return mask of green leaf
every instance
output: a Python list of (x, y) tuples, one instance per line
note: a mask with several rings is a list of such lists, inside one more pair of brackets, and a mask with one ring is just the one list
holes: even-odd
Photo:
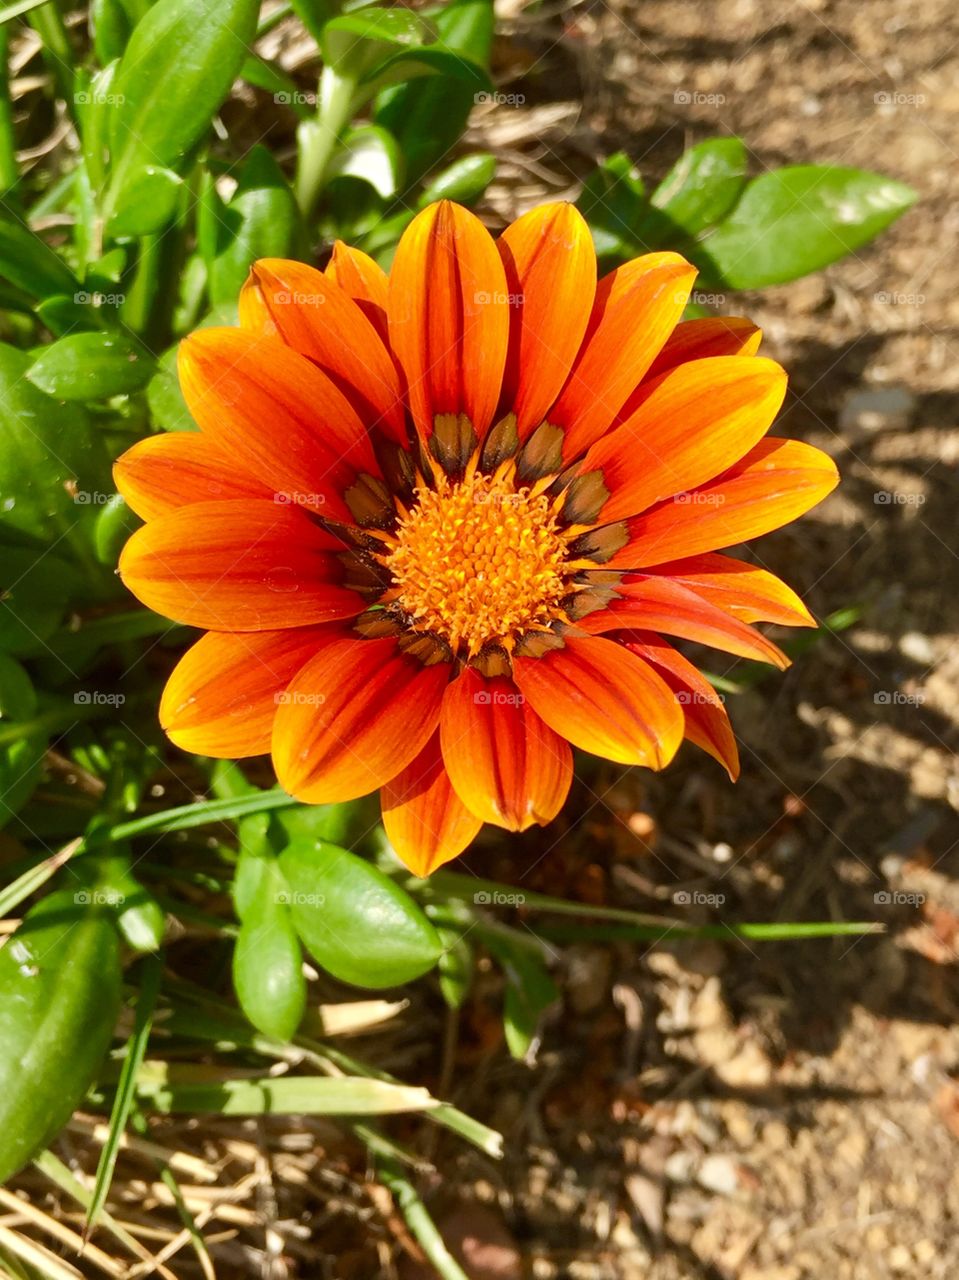
[(280, 856), (280, 865), (288, 885), (293, 923), (302, 941), (320, 965), (336, 977), (360, 987), (379, 988), (403, 984), (433, 968), (443, 949), (439, 935), (414, 900), (384, 873), (360, 857), (329, 843), (301, 841), (291, 844)]
[(337, 177), (350, 177), (366, 181), (383, 199), (389, 199), (400, 190), (402, 183), (403, 159), (397, 142), (387, 130), (374, 125), (364, 125), (350, 130), (346, 133), (332, 159), (327, 174), (327, 180)]
[(686, 150), (650, 197), (650, 204), (667, 216), (669, 226), (693, 237), (717, 224), (731, 209), (740, 195), (746, 180), (747, 154), (742, 140), (733, 136), (706, 140)]
[(93, 35), (94, 50), (101, 65), (105, 65), (111, 61), (120, 57), (130, 36), (131, 24), (129, 16), (122, 0), (92, 0), (89, 12), (89, 19)]
[(495, 157), (488, 153), (476, 153), (460, 158), (434, 178), (424, 189), (417, 202), (420, 209), (445, 198), (466, 205), (474, 204), (482, 195), (495, 175), (496, 163)]
[(482, 928), (483, 941), (503, 968), (507, 981), (507, 988), (504, 1002), (504, 1029), (508, 1048), (513, 1058), (522, 1059), (526, 1057), (538, 1032), (544, 1012), (559, 999), (559, 992), (537, 952), (526, 946), (515, 945), (504, 931), (493, 932)]
[(407, 9), (372, 9), (364, 12), (340, 16), (326, 23), (323, 29), (321, 46), (324, 63), (344, 79), (359, 81), (399, 48), (423, 45), (433, 38), (433, 27)]
[(293, 1037), (302, 1019), (306, 1003), (306, 988), (300, 944), (292, 922), (287, 901), (289, 895), (275, 858), (266, 863), (266, 874), (256, 896), (247, 905), (235, 946), (233, 961), (233, 982), (242, 1011), (257, 1030), (281, 1042), (287, 1042)]
[(160, 230), (174, 219), (183, 190), (183, 179), (170, 169), (149, 165), (145, 165), (131, 173), (118, 206), (107, 221), (106, 234), (113, 239), (125, 239), (149, 235)]
[(109, 464), (101, 439), (81, 406), (62, 404), (42, 392), (25, 377), (32, 361), (25, 353), (0, 344), (0, 529), (6, 525), (49, 545), (65, 533), (71, 537), (77, 550), (90, 546), (80, 527), (90, 523), (91, 506), (113, 493)]
[(913, 204), (917, 194), (906, 185), (882, 175), (849, 168), (822, 166), (791, 166), (752, 179), (730, 215), (698, 248), (694, 258), (712, 281), (733, 288), (756, 288), (787, 282), (820, 269), (862, 247)]
[(265, 147), (257, 146), (250, 151), (239, 174), (237, 186), (217, 225), (217, 248), (210, 274), (210, 298), (215, 306), (235, 301), (254, 261), (260, 258), (289, 257), (300, 232), (299, 217), (294, 195), (273, 155)]
[(128, 192), (146, 165), (178, 170), (191, 149), (201, 140), (248, 56), (255, 33), (260, 0), (158, 0), (137, 25), (126, 48), (111, 89), (118, 100), (112, 114), (110, 133), (112, 176), (106, 203), (107, 215), (123, 207)]
[(41, 778), (48, 743), (46, 733), (25, 733), (18, 735), (18, 740), (0, 747), (0, 828), (6, 825), (23, 807), (31, 797)]
[(36, 694), (29, 676), (21, 664), (7, 654), (0, 652), (0, 719), (16, 720), (25, 720), (33, 715), (37, 704)]
[(74, 573), (64, 560), (48, 552), (21, 547), (0, 546), (0, 650), (19, 656), (33, 656), (39, 652), (46, 652), (45, 643), (55, 631), (66, 610), (70, 597)]
[(472, 983), (475, 959), (473, 949), (464, 933), (448, 927), (440, 927), (438, 930), (444, 949), (437, 966), (441, 992), (447, 1005), (452, 1009), (458, 1009), (465, 1001)]
[(65, 890), (48, 896), (30, 911), (15, 934), (0, 951), (0, 1134), (0, 1184), (12, 1175), (51, 1141), (83, 1098), (100, 1067), (111, 1040), (120, 1005), (121, 976), (118, 939), (112, 921), (103, 909), (78, 901), (86, 895)]
[(635, 253), (639, 245), (638, 234), (640, 225), (648, 207), (641, 178), (626, 154), (621, 152), (610, 157), (587, 178), (576, 205), (590, 226), (597, 254), (601, 258), (628, 258)]
[(424, 1088), (392, 1084), (377, 1080), (345, 1077), (327, 1078), (308, 1076), (263, 1077), (252, 1079), (225, 1079), (212, 1083), (173, 1080), (157, 1083), (141, 1077), (138, 1083), (138, 1095), (158, 1111), (166, 1113), (237, 1115), (381, 1115), (433, 1109), (439, 1105)]
[(80, 289), (79, 282), (55, 251), (36, 235), (20, 224), (7, 218), (0, 218), (0, 276), (37, 299), (42, 299), (55, 295), (72, 295)]
[(127, 504), (121, 495), (113, 494), (97, 513), (93, 530), (93, 542), (95, 555), (99, 563), (104, 565), (115, 566), (125, 543), (142, 522)]
[(115, 395), (128, 394), (143, 387), (153, 374), (155, 366), (153, 360), (145, 356), (141, 348), (123, 335), (100, 332), (88, 332), (65, 337), (45, 348), (27, 372), (28, 379), (42, 391), (58, 399), (84, 401), (108, 398)]

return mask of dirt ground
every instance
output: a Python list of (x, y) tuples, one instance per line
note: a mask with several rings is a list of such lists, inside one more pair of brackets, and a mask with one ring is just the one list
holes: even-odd
[[(959, 209), (949, 195), (959, 147), (959, 22), (946, 0), (756, 0), (525, 4), (506, 0), (494, 67), (501, 92), (525, 99), (478, 110), (467, 142), (500, 156), (498, 179), (481, 211), (493, 227), (545, 197), (572, 196), (596, 160), (623, 148), (655, 182), (690, 141), (735, 132), (749, 144), (755, 172), (785, 163), (828, 162), (879, 169), (916, 187), (920, 203), (873, 246), (808, 281), (724, 300), (721, 310), (751, 315), (766, 331), (766, 350), (790, 370), (791, 392), (776, 432), (811, 441), (837, 457), (844, 485), (800, 525), (763, 540), (757, 555), (800, 590), (818, 618), (857, 607), (858, 620), (805, 646), (789, 673), (751, 684), (728, 703), (745, 765), (735, 788), (708, 758), (687, 748), (664, 777), (600, 766), (585, 770), (561, 820), (547, 831), (478, 845), (466, 861), (473, 872), (548, 892), (721, 923), (757, 920), (868, 920), (884, 925), (881, 936), (794, 944), (578, 945), (554, 948), (563, 1001), (527, 1065), (511, 1061), (501, 1040), (501, 980), (486, 969), (456, 1024), (428, 982), (411, 989), (409, 1007), (350, 1049), (408, 1080), (421, 1081), (506, 1134), (507, 1156), (496, 1163), (445, 1133), (425, 1147), (421, 1193), (474, 1280), (860, 1280), (959, 1276), (959, 988), (956, 969), (959, 934), (959, 536), (959, 340)], [(427, 1275), (384, 1193), (363, 1177), (362, 1154), (327, 1126), (159, 1122), (154, 1137), (244, 1186), (209, 1222), (217, 1275), (307, 1276), (336, 1280), (420, 1280)], [(130, 1170), (118, 1198), (134, 1205), (147, 1191)], [(737, 681), (746, 666), (708, 656), (708, 669)], [(69, 1134), (62, 1153), (85, 1161), (83, 1125)], [(200, 1274), (186, 1250), (171, 1262), (174, 1276)]]

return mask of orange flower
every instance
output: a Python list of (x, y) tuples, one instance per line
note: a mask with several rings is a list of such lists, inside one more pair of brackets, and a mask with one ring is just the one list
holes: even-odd
[(685, 735), (737, 775), (737, 749), (723, 705), (703, 676), (663, 636), (690, 640), (785, 667), (788, 659), (752, 623), (815, 625), (796, 594), (765, 570), (716, 553), (793, 520), (820, 500), (838, 481), (833, 461), (805, 443), (763, 438), (782, 402), (787, 378), (778, 364), (756, 356), (760, 333), (742, 318), (681, 321), (695, 270), (676, 253), (647, 254), (599, 280), (588, 228), (572, 206), (554, 203), (521, 217), (495, 242), (472, 213), (444, 202), (417, 215), (399, 245), (390, 277), (364, 254), (338, 243), (326, 273), (279, 259), (257, 262), (240, 298), (240, 328), (201, 329), (180, 346), (182, 390), (201, 432), (150, 436), (117, 462), (117, 487), (147, 524), (130, 538), (119, 565), (125, 583), (150, 609), (207, 632), (175, 667), (162, 699), (160, 720), (174, 743), (217, 758), (272, 754), (280, 784), (305, 803), (341, 802), (381, 789), (386, 832), (410, 869), (424, 875), (463, 851), (485, 821), (516, 831), (552, 820), (564, 802), (573, 772), (570, 744), (617, 762), (664, 768)]

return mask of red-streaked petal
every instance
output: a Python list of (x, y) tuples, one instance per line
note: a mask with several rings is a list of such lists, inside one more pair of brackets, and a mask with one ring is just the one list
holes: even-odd
[(790, 660), (778, 647), (753, 628), (731, 616), (694, 592), (669, 579), (652, 577), (625, 581), (616, 588), (623, 597), (613, 601), (608, 608), (589, 614), (578, 624), (582, 630), (595, 635), (625, 628), (637, 628), (679, 637), (744, 657), (769, 663), (783, 669), (790, 665)]
[(713, 604), (745, 622), (769, 622), (790, 626), (816, 627), (816, 622), (798, 595), (784, 582), (768, 571), (751, 564), (718, 553), (708, 553), (703, 555), (670, 562), (656, 566), (652, 572), (677, 582), (695, 592)]
[(143, 519), (148, 520), (190, 503), (236, 499), (257, 499), (272, 500), (272, 493), (266, 486), (245, 472), (211, 440), (196, 432), (171, 432), (145, 438), (128, 449), (115, 463), (113, 473), (117, 488), (133, 511)]
[(547, 726), (526, 701), (513, 682), (505, 678), (485, 679), (469, 667), (446, 689), (441, 716), (441, 741), (443, 757), (454, 788), (471, 811), (480, 819), (519, 832), (535, 824), (545, 825), (555, 817), (565, 801), (572, 778), (572, 755), (568, 743)]
[(438, 726), (443, 692), (451, 670), (445, 662), (428, 667), (400, 651), (394, 638), (346, 639), (329, 643), (292, 681), (279, 707), (274, 725), (273, 758), (279, 782), (290, 794), (307, 803), (337, 803), (368, 794), (396, 777), (418, 756)]
[(388, 306), (390, 343), (405, 372), (411, 413), (423, 440), (429, 440), (437, 414), (465, 414), (480, 439), (490, 425), (499, 400), (508, 343), (509, 317), (506, 276), (494, 242), (478, 218), (461, 207), (442, 200), (419, 213), (401, 237), (391, 269)]
[(670, 500), (628, 521), (628, 543), (609, 560), (609, 568), (632, 569), (737, 545), (789, 523), (819, 503), (840, 481), (835, 462), (823, 452), (802, 442), (772, 438), (763, 440), (727, 472), (709, 484), (681, 496), (682, 501)]
[(721, 356), (746, 356), (755, 355), (761, 343), (762, 331), (747, 318), (721, 316), (694, 319), (678, 323), (648, 371), (646, 378), (647, 382), (675, 367), (688, 361)]
[(179, 348), (178, 370), (185, 399), (201, 430), (272, 490), (334, 519), (353, 520), (341, 495), (360, 472), (378, 474), (370, 440), (358, 415), (328, 376), (275, 337), (263, 337), (241, 329), (215, 328), (196, 331)]
[(682, 739), (684, 722), (682, 712), (667, 684), (646, 662), (605, 638), (567, 636), (564, 647), (549, 651), (543, 657), (514, 658), (514, 680), (537, 714), (555, 731), (577, 747), (612, 761), (660, 769), (670, 762)]
[(239, 758), (269, 753), (278, 694), (325, 643), (342, 633), (335, 627), (311, 627), (251, 633), (207, 633), (186, 652), (170, 675), (161, 700), (159, 714), (161, 725), (174, 743), (186, 751), (218, 758)]
[(281, 259), (262, 259), (254, 263), (251, 275), (261, 291), (263, 304), (282, 340), (327, 373), (353, 406), (368, 428), (377, 428), (401, 444), (407, 440), (401, 387), (397, 370), (377, 332), (356, 301), (327, 276), (309, 265)]
[(739, 758), (737, 745), (722, 697), (693, 665), (661, 637), (641, 632), (622, 632), (615, 637), (632, 652), (653, 664), (676, 695), (685, 716), (685, 736), (715, 758), (727, 771), (731, 780), (735, 781), (739, 774)]
[(516, 413), (518, 434), (522, 440), (542, 421), (567, 380), (590, 319), (596, 288), (596, 258), (589, 229), (579, 210), (569, 203), (553, 203), (536, 208), (510, 224), (497, 243), (506, 271), (508, 290), (513, 299), (509, 351), (500, 411)]
[(389, 281), (386, 272), (368, 255), (340, 241), (336, 241), (325, 274), (358, 303), (385, 343), (388, 339), (388, 328), (387, 313), (389, 290)]
[(412, 763), (382, 788), (381, 800), (384, 829), (397, 854), (414, 875), (425, 877), (464, 851), (482, 827), (482, 822), (468, 810), (454, 789), (444, 766), (438, 732), (431, 739)]
[(295, 507), (251, 500), (196, 503), (158, 517), (131, 535), (119, 559), (119, 573), (126, 586), (148, 607), (179, 622), (215, 631), (257, 631), (293, 627), (354, 617), (365, 608), (361, 597), (337, 584), (340, 543)]
[(675, 253), (653, 253), (639, 258), (613, 271), (599, 282), (592, 314), (586, 336), (567, 383), (547, 417), (551, 423), (564, 429), (563, 460), (568, 463), (584, 452), (609, 429), (626, 400), (642, 379), (683, 312), (697, 270)]
[(671, 496), (689, 491), (722, 474), (760, 440), (773, 421), (785, 395), (786, 374), (777, 363), (756, 357), (719, 357), (685, 363), (664, 375), (638, 410), (619, 427), (592, 447), (578, 467), (580, 474), (601, 470), (605, 489), (611, 493), (598, 518), (604, 523), (635, 515)]

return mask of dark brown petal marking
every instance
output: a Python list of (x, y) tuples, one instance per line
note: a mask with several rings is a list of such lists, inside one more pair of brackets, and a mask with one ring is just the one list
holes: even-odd
[(522, 480), (528, 483), (559, 472), (562, 467), (562, 449), (564, 437), (562, 429), (544, 421), (532, 433), (517, 458), (517, 470)]
[(337, 556), (344, 568), (342, 580), (343, 585), (373, 600), (378, 598), (388, 587), (390, 583), (389, 574), (375, 561), (370, 557), (354, 551), (344, 551)]
[(382, 480), (362, 473), (343, 495), (347, 505), (356, 522), (362, 527), (371, 527), (384, 528), (392, 524), (395, 516), (395, 509), (390, 492)]
[(472, 660), (470, 664), (485, 678), (506, 677), (510, 676), (512, 672), (512, 664), (506, 649), (499, 645), (490, 644), (484, 647)]
[(425, 666), (431, 666), (441, 662), (452, 662), (453, 656), (449, 646), (443, 639), (432, 633), (424, 632), (405, 632), (399, 636), (398, 646), (403, 653), (417, 659)]
[(569, 485), (562, 515), (564, 522), (569, 525), (586, 525), (594, 523), (610, 495), (605, 485), (602, 471), (596, 470), (577, 477)]
[(519, 439), (517, 431), (515, 414), (509, 413), (501, 419), (490, 429), (483, 447), (480, 466), (484, 472), (491, 473), (503, 462), (515, 455), (519, 446)]
[(514, 652), (516, 657), (525, 657), (538, 658), (542, 657), (547, 653), (564, 647), (565, 643), (561, 635), (554, 631), (548, 632), (528, 632), (518, 642)]
[(594, 529), (582, 534), (569, 544), (569, 555), (571, 559), (591, 559), (601, 564), (608, 561), (629, 542), (628, 526), (625, 520)]
[(429, 443), (432, 455), (448, 475), (454, 478), (462, 476), (467, 463), (477, 446), (477, 438), (472, 424), (465, 415), (439, 414), (434, 417), (433, 430)]
[(601, 587), (591, 588), (579, 591), (568, 597), (562, 602), (567, 616), (573, 623), (600, 609), (606, 608), (617, 595), (614, 589)]
[(368, 610), (359, 616), (354, 624), (354, 630), (364, 638), (371, 639), (401, 635), (404, 629), (400, 621), (385, 609), (381, 608)]

